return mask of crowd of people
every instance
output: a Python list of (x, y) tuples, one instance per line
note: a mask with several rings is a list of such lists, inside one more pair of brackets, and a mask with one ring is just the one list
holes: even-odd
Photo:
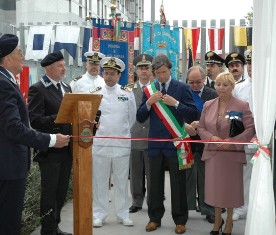
[[(209, 234), (231, 235), (234, 221), (246, 216), (249, 196), (248, 192), (252, 165), (247, 164), (256, 150), (243, 145), (232, 144), (231, 141), (250, 141), (255, 134), (254, 122), (252, 112), (252, 94), (251, 63), (252, 51), (246, 51), (245, 56), (235, 52), (231, 53), (224, 59), (213, 51), (207, 52), (205, 56), (205, 68), (193, 65), (187, 72), (187, 84), (179, 81), (171, 76), (172, 63), (166, 55), (161, 54), (154, 57), (146, 54), (139, 54), (133, 61), (138, 80), (127, 86), (119, 86), (119, 80), (125, 68), (124, 62), (119, 58), (106, 56), (99, 52), (90, 51), (85, 53), (87, 73), (71, 81), (70, 85), (64, 82), (66, 70), (63, 54), (59, 51), (48, 54), (40, 63), (45, 70), (45, 75), (29, 88), (27, 108), (14, 77), (21, 72), (24, 56), (18, 44), (18, 36), (7, 34), (0, 37), (0, 119), (1, 123), (0, 140), (0, 235), (20, 235), (20, 224), (27, 173), (31, 162), (29, 147), (36, 149), (33, 161), (38, 162), (41, 178), (40, 217), (42, 235), (71, 235), (59, 229), (61, 210), (65, 202), (72, 166), (72, 148), (70, 140), (72, 129), (71, 124), (56, 124), (55, 121), (64, 93), (103, 94), (99, 109), (102, 113), (97, 124), (96, 137), (115, 136), (126, 138), (151, 138), (151, 140), (136, 141), (128, 139), (109, 139), (95, 138), (92, 145), (93, 165), (93, 227), (103, 227), (109, 212), (109, 190), (111, 174), (114, 187), (114, 201), (117, 220), (125, 226), (133, 226), (134, 222), (130, 217), (130, 213), (139, 213), (143, 206), (144, 200), (147, 206), (149, 221), (144, 229), (148, 232), (160, 229), (165, 211), (164, 202), (164, 187), (165, 171), (169, 171), (171, 194), (171, 212), (176, 234), (185, 234), (189, 210), (195, 210), (205, 216), (207, 221), (214, 226)], [(168, 141), (151, 141), (156, 138), (163, 139), (184, 138), (186, 133), (196, 142), (191, 144), (193, 164), (185, 163), (187, 152), (183, 143)], [(129, 184), (132, 198), (131, 207), (128, 201)], [(245, 64), (247, 64), (248, 79), (243, 76)], [(224, 212), (228, 213), (226, 221), (221, 218)], [(208, 140), (212, 142), (203, 144), (200, 140)], [(223, 72), (224, 64), (228, 68), (228, 72)]]

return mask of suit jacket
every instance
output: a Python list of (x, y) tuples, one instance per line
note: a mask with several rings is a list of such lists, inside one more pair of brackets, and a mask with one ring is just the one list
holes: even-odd
[[(149, 125), (149, 120), (144, 121), (146, 122), (141, 123), (137, 121), (136, 121), (131, 130), (131, 136), (135, 138), (146, 138), (148, 137)], [(139, 82), (137, 82), (134, 84), (133, 91), (135, 98), (137, 110), (140, 106), (141, 105), (144, 92), (143, 92), (141, 86), (140, 88)], [(131, 149), (142, 150), (144, 150), (148, 148), (148, 142), (146, 141), (132, 141), (131, 144)]]
[[(192, 96), (191, 90), (188, 85), (174, 79), (171, 79), (167, 92), (167, 94), (175, 98), (179, 103), (177, 109), (173, 106), (167, 106), (181, 126), (183, 126), (184, 122), (191, 122), (196, 120), (197, 114), (197, 110), (194, 102)], [(141, 123), (145, 122), (150, 117), (149, 138), (173, 138), (153, 108), (148, 109), (146, 104), (147, 98), (144, 93), (142, 103), (137, 112), (137, 120)], [(173, 142), (160, 142), (148, 141), (148, 156), (158, 156), (162, 150), (165, 156), (171, 157), (176, 155), (176, 149)], [(160, 90), (160, 86), (158, 81), (156, 81), (155, 85), (158, 90)]]
[[(255, 134), (254, 121), (248, 103), (244, 101), (238, 99), (232, 96), (226, 108), (227, 111), (236, 111), (242, 113), (242, 120), (245, 130), (240, 134), (234, 137), (229, 138), (230, 125), (230, 121), (224, 117), (218, 117), (218, 104), (219, 98), (208, 101), (205, 103), (197, 130), (202, 140), (210, 140), (213, 135), (217, 136), (223, 139), (227, 139), (241, 141), (250, 141)], [(215, 144), (205, 144), (202, 160), (206, 160), (210, 158), (218, 156), (222, 156), (226, 159), (233, 161), (241, 162), (246, 163), (244, 151), (244, 145), (231, 145), (231, 149), (227, 151), (218, 150)]]
[(29, 120), (27, 108), (25, 102), (17, 84), (13, 82), (10, 74), (2, 67), (0, 67), (0, 144), (0, 180), (14, 180), (26, 178), (30, 163), (30, 156), (29, 147), (32, 147), (46, 151), (49, 145), (50, 139), (50, 135), (36, 132), (29, 127)]
[[(210, 87), (204, 86), (204, 89), (203, 87), (201, 98), (204, 102), (204, 103), (209, 100), (216, 98), (218, 96), (216, 91)], [(198, 152), (203, 152), (204, 146), (204, 144), (198, 143), (191, 143), (191, 147), (193, 152), (197, 151)], [(194, 140), (200, 140), (200, 136), (198, 134), (195, 136), (191, 136), (191, 139)], [(198, 115), (197, 120), (200, 120), (201, 112), (198, 112)]]
[[(28, 97), (28, 104), (31, 127), (42, 132), (55, 134), (59, 133), (67, 135), (71, 135), (72, 131), (71, 124), (56, 124), (54, 121), (56, 118), (62, 99), (58, 93), (58, 91), (54, 84), (52, 83), (45, 74), (40, 80), (29, 88)], [(50, 148), (46, 151), (41, 151), (35, 156), (35, 161), (42, 162), (48, 161), (52, 162), (59, 161), (63, 161), (64, 158), (71, 157), (70, 145), (59, 149), (55, 148)], [(69, 85), (61, 81), (61, 85), (65, 93), (71, 93), (71, 89)]]

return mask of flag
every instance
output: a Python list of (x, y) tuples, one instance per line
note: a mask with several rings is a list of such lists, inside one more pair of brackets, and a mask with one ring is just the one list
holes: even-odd
[(65, 49), (75, 60), (77, 45), (78, 41), (80, 32), (80, 27), (76, 26), (57, 26), (56, 33), (56, 40), (54, 46), (54, 51), (58, 51), (62, 49)]
[(198, 44), (200, 32), (200, 28), (185, 28), (183, 32), (184, 32), (184, 36), (186, 48), (191, 49), (192, 53), (192, 56), (194, 62), (196, 58), (196, 55)]
[(235, 26), (234, 29), (234, 44), (236, 47), (236, 51), (241, 54), (243, 55), (245, 51), (245, 50), (253, 48), (252, 47), (252, 28), (250, 25), (249, 27), (243, 26)]
[(52, 29), (53, 28), (50, 24), (46, 26), (30, 26), (30, 28), (28, 36), (27, 46), (25, 58), (27, 60), (31, 60), (29, 59), (36, 60), (43, 59), (48, 53), (51, 39)]
[(139, 54), (140, 48), (140, 27), (138, 26), (137, 25), (134, 29), (134, 57), (138, 56), (140, 53)]
[(221, 55), (222, 53), (223, 42), (225, 34), (225, 29), (223, 28), (210, 28), (208, 29), (209, 43), (210, 47), (209, 50), (213, 51), (218, 54)]
[(170, 25), (152, 24), (148, 22), (144, 22), (142, 36), (143, 34), (142, 52), (153, 56), (154, 57), (157, 55), (162, 54), (166, 55), (171, 61), (173, 65), (171, 72), (172, 77), (175, 79), (179, 79), (179, 60), (180, 62), (179, 56), (180, 46), (179, 39), (180, 41), (179, 28), (175, 26), (171, 31)]
[(191, 48), (188, 48), (188, 67), (187, 65), (188, 69), (193, 66), (193, 59), (192, 52)]
[(86, 56), (85, 58), (84, 53), (89, 51), (92, 50), (92, 29), (90, 28), (84, 28), (83, 46), (82, 49), (82, 62), (86, 62)]
[(166, 24), (166, 17), (164, 11), (163, 0), (160, 7), (160, 24)]

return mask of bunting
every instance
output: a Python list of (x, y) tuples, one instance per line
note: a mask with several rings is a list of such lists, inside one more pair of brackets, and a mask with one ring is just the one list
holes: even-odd
[(192, 57), (193, 63), (196, 59), (196, 55), (198, 44), (200, 33), (200, 28), (185, 28), (183, 32), (184, 34), (185, 44), (187, 49), (191, 49), (192, 51)]
[(57, 26), (56, 31), (56, 41), (54, 45), (54, 51), (60, 51), (58, 50), (65, 49), (75, 60), (76, 54), (77, 44), (79, 39), (80, 29), (80, 27), (76, 26)]
[(222, 50), (225, 33), (225, 28), (210, 28), (208, 29), (209, 45), (209, 50), (213, 51), (219, 55), (223, 54), (222, 53)]
[(144, 22), (143, 29), (143, 35), (142, 52), (154, 56), (161, 54), (165, 54), (172, 62), (173, 66), (171, 70), (171, 74), (174, 79), (179, 79), (179, 60), (180, 62), (179, 55), (180, 48), (179, 37), (179, 27), (174, 27), (171, 31), (170, 25), (166, 25), (156, 24), (153, 25), (149, 22)]
[(45, 26), (30, 26), (30, 28), (28, 36), (26, 53), (25, 58), (27, 60), (31, 60), (29, 59), (36, 60), (43, 59), (48, 53), (51, 39), (52, 29), (53, 27), (49, 25)]
[(243, 55), (245, 51), (246, 50), (252, 48), (252, 28), (250, 25), (249, 27), (245, 26), (235, 26), (234, 29), (234, 44), (236, 47), (236, 51), (241, 54)]

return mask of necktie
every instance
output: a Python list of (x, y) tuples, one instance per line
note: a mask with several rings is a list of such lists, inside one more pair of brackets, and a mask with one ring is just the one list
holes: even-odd
[(165, 87), (166, 83), (162, 83), (161, 85), (162, 87), (161, 92), (164, 96), (166, 93), (166, 88)]
[(142, 92), (144, 92), (144, 88), (147, 86), (143, 85), (142, 88)]
[(58, 91), (59, 96), (62, 97), (63, 97), (63, 94), (61, 88), (61, 84), (59, 83), (57, 83)]
[(213, 80), (211, 83), (211, 88), (216, 88), (214, 87), (215, 83)]

